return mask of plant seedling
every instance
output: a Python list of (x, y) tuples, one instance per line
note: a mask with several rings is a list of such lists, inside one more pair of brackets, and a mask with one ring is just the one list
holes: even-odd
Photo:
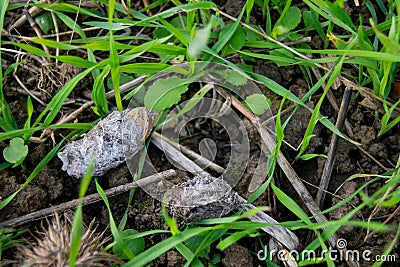
[(3, 151), (3, 156), (5, 160), (11, 163), (15, 163), (14, 167), (15, 166), (17, 166), (22, 163), (23, 159), (24, 160), (28, 153), (28, 146), (24, 144), (24, 140), (20, 137), (16, 137), (16, 138), (11, 139), (8, 147), (6, 147)]

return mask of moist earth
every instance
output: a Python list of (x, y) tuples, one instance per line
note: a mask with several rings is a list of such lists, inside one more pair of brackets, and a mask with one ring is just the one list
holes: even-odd
[[(328, 208), (349, 196), (372, 177), (348, 179), (352, 174), (378, 174), (394, 167), (400, 154), (400, 129), (397, 125), (385, 135), (378, 137), (380, 123), (374, 111), (359, 104), (363, 99), (354, 93), (346, 117), (353, 130), (353, 140), (361, 143), (364, 151), (344, 140), (339, 141), (333, 173), (328, 190), (334, 192), (340, 188), (333, 196), (328, 195), (325, 204)], [(61, 169), (61, 161), (56, 157), (0, 212), (0, 222), (78, 198), (80, 181), (67, 175)], [(136, 189), (132, 204), (127, 207), (129, 192), (109, 199), (114, 218), (118, 223), (126, 212), (128, 216), (126, 227), (142, 231), (154, 229), (168, 229), (161, 215), (161, 204), (141, 190)], [(285, 141), (282, 150), (298, 174), (308, 184), (307, 188), (315, 196), (325, 159), (317, 158), (306, 161), (297, 161), (296, 156), (311, 115), (305, 108), (299, 108), (293, 116), (285, 129)], [(0, 199), (4, 199), (20, 188), (35, 168), (54, 146), (53, 140), (49, 138), (38, 144), (30, 143), (29, 154), (23, 167), (9, 168), (0, 172)], [(259, 243), (255, 243), (256, 238), (245, 238), (222, 251), (216, 249), (210, 254), (220, 259), (219, 266), (256, 266), (265, 264), (257, 259), (256, 252), (263, 249)], [(394, 233), (372, 233), (358, 227), (344, 226), (338, 232), (340, 238), (344, 238), (348, 243), (347, 247), (361, 251), (368, 249), (375, 255), (381, 254), (394, 237)], [(301, 99), (310, 87), (297, 66), (280, 67), (259, 61), (254, 64), (254, 71), (267, 76), (291, 91)], [(244, 176), (234, 188), (242, 197), (248, 197), (249, 178), (254, 173), (260, 151), (260, 139), (249, 122), (243, 119), (250, 135), (251, 159)], [(14, 91), (18, 86), (12, 78), (8, 78), (4, 85), (4, 92), (19, 126), (22, 127), (27, 117), (26, 110), (26, 96)], [(254, 204), (262, 206), (271, 206), (271, 215), (279, 221), (296, 220), (295, 216), (288, 213), (268, 189)], [(132, 175), (124, 164), (108, 172), (98, 180), (104, 189), (124, 184), (132, 180)], [(332, 133), (318, 123), (314, 131), (315, 135), (305, 153), (327, 154)], [(106, 229), (109, 224), (108, 211), (102, 203), (97, 203), (84, 207), (84, 219), (87, 224), (95, 217), (101, 228)], [(197, 152), (199, 144), (205, 134), (209, 137), (218, 136), (219, 126), (214, 126), (197, 130), (193, 127), (193, 138), (182, 143)], [(150, 264), (153, 266), (183, 266), (186, 260), (176, 251), (171, 250)], [(154, 147), (150, 145), (149, 154), (154, 166), (159, 170), (172, 168), (165, 156)], [(361, 202), (360, 197), (355, 198), (327, 215), (332, 220), (338, 220)], [(278, 168), (276, 172), (275, 183), (294, 199), (299, 199), (295, 191)], [(232, 1), (220, 4), (226, 13), (237, 16), (243, 5), (243, 1)], [(335, 124), (337, 114), (326, 100), (320, 112)], [(85, 91), (91, 89), (91, 80), (79, 84), (80, 90), (74, 91), (72, 98), (85, 99)], [(218, 146), (219, 150), (217, 157), (221, 166), (227, 166), (229, 150), (224, 146)], [(38, 91), (44, 102), (60, 88), (59, 84), (51, 84), (46, 91)], [(79, 71), (60, 65), (63, 84)], [(24, 78), (25, 83), (39, 84), (39, 80), (26, 70), (20, 69), (19, 75)], [(272, 110), (275, 115), (281, 101), (266, 88), (259, 87), (273, 101)], [(163, 240), (168, 235), (153, 235), (146, 238), (146, 248)], [(307, 232), (296, 232), (302, 242), (300, 247), (304, 248), (313, 238)], [(88, 110), (79, 117), (80, 122), (90, 122), (97, 118)], [(382, 208), (373, 216), (375, 218), (393, 213), (395, 208)], [(371, 209), (363, 209), (354, 219), (367, 220), (371, 213)], [(286, 121), (293, 109), (287, 100), (281, 120)], [(312, 37), (311, 45), (315, 48), (320, 48), (323, 44), (317, 35)], [(340, 104), (343, 89), (343, 85), (334, 92), (336, 103)], [(58, 141), (69, 132), (64, 130), (56, 130), (53, 136)], [(255, 11), (252, 18), (252, 23), (263, 25), (264, 21)], [(179, 171), (174, 183), (183, 182), (187, 174), (183, 171)], [(348, 12), (365, 16), (366, 11), (350, 7)], [(40, 222), (33, 222), (24, 226), (33, 231)], [(1, 257), (12, 260), (14, 256), (12, 251), (8, 251)], [(392, 253), (400, 260), (398, 243)], [(313, 108), (318, 99), (313, 97), (307, 104)], [(39, 104), (33, 116), (37, 116), (44, 107)], [(95, 186), (91, 183), (88, 194), (97, 192)], [(400, 219), (398, 215), (393, 218), (392, 223), (398, 224)], [(367, 190), (373, 192), (380, 184), (376, 184)], [(370, 262), (361, 262), (361, 266), (370, 266)], [(3, 149), (7, 144), (1, 141), (0, 145)], [(264, 243), (269, 243), (264, 235)], [(219, 134), (219, 138), (228, 138)]]

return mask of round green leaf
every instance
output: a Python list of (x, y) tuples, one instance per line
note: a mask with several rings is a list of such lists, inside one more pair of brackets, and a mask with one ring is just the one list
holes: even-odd
[[(145, 243), (143, 237), (133, 238), (135, 239), (129, 238), (132, 236), (138, 233), (136, 230), (132, 229), (127, 229), (121, 232), (120, 233), (121, 237), (123, 238), (128, 248), (135, 255), (137, 255), (141, 253), (144, 249)], [(123, 252), (121, 248), (119, 246), (117, 242), (113, 248), (113, 253), (122, 259), (129, 259)]]
[(287, 33), (291, 30), (293, 29), (300, 23), (301, 19), (301, 12), (299, 8), (295, 7), (290, 7), (282, 19), (279, 19), (279, 23), (275, 25), (274, 29), (273, 30), (273, 35), (275, 36), (279, 36)]
[(245, 103), (247, 106), (254, 114), (259, 115), (263, 114), (266, 110), (270, 108), (272, 103), (271, 102), (267, 97), (261, 94), (255, 94), (248, 96), (245, 101)]
[(11, 138), (9, 146), (4, 149), (3, 152), (3, 156), (5, 160), (11, 163), (15, 163), (25, 158), (28, 153), (28, 146), (24, 144), (24, 140), (19, 137), (17, 137), (12, 139)]
[(144, 99), (144, 103), (147, 108), (153, 110), (163, 110), (171, 107), (179, 102), (182, 94), (186, 92), (188, 89), (187, 81), (174, 76), (163, 79), (160, 79), (156, 81), (150, 86), (146, 95)]

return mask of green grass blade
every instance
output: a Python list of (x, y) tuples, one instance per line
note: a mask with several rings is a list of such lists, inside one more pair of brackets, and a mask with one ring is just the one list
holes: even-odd
[(304, 135), (299, 153), (297, 157), (301, 158), (302, 154), (305, 152), (307, 147), (308, 147), (310, 140), (314, 135), (313, 136), (313, 131), (318, 119), (320, 107), (322, 106), (322, 103), (331, 86), (339, 75), (342, 68), (343, 60), (344, 60), (344, 56), (343, 56), (336, 65), (327, 83), (323, 93), (321, 97), (319, 99), (312, 113), (312, 115), (309, 121), (308, 126)]
[(313, 224), (307, 214), (303, 211), (297, 203), (276, 186), (272, 183), (271, 182), (271, 187), (276, 195), (279, 201), (292, 212), (299, 218), (308, 224)]
[[(399, 224), (395, 235), (392, 241), (389, 245), (385, 250), (381, 256), (381, 258), (384, 258), (389, 259), (388, 256), (393, 250), (396, 245), (397, 243), (398, 245), (398, 241), (400, 234), (400, 224)], [(376, 261), (372, 266), (372, 267), (376, 267), (381, 266), (383, 265), (385, 261)], [(392, 254), (391, 256), (393, 256)]]
[(328, 1), (318, 0), (305, 0), (304, 2), (313, 10), (326, 19), (348, 31), (353, 34), (357, 33), (356, 32), (356, 28), (351, 19), (349, 15), (341, 8), (335, 3), (332, 3)]
[(66, 3), (52, 3), (50, 4), (34, 4), (31, 6), (36, 6), (38, 7), (46, 10), (57, 11), (68, 13), (78, 13), (86, 15), (100, 19), (105, 19), (96, 13), (91, 11), (91, 10), (83, 8), (80, 6), (75, 5)]
[(217, 10), (218, 8), (215, 3), (206, 1), (204, 2), (196, 2), (192, 4), (186, 4), (175, 7), (159, 13), (146, 19), (141, 20), (137, 22), (135, 22), (130, 26), (142, 26), (150, 22), (153, 22), (159, 20), (159, 18), (165, 19), (174, 15), (180, 12), (188, 12), (200, 9), (201, 10), (211, 10), (209, 9)]
[(246, 3), (246, 16), (245, 23), (248, 24), (250, 23), (250, 14), (253, 8), (254, 2), (256, 1), (252, 0), (248, 0)]
[[(215, 53), (219, 53), (222, 49), (228, 42), (231, 38), (239, 26), (240, 24), (241, 19), (246, 9), (246, 6), (244, 6), (241, 11), (241, 12), (231, 28), (226, 32), (224, 36), (221, 36), (212, 48), (212, 49)], [(205, 61), (209, 60), (206, 57)]]
[(163, 55), (185, 55), (186, 49), (182, 47), (174, 46), (176, 45), (162, 44), (155, 44), (155, 45), (149, 48), (148, 51), (148, 52), (155, 53)]
[(193, 254), (193, 256), (190, 260), (189, 258), (188, 260), (184, 267), (188, 267), (191, 266), (192, 261), (194, 261), (198, 258), (196, 258), (201, 252), (203, 250), (210, 247), (212, 243), (213, 243), (220, 238), (226, 233), (228, 229), (218, 229), (220, 230), (210, 231), (207, 235), (198, 246)]
[[(115, 95), (115, 100), (119, 111), (122, 111), (123, 109), (120, 91), (119, 89), (120, 77), (120, 64), (118, 54), (118, 52), (115, 46), (114, 38), (112, 29), (109, 31), (110, 51), (110, 60), (111, 72), (113, 87)], [(114, 12), (115, 0), (110, 0), (109, 2), (108, 13), (108, 19), (109, 27), (112, 28)]]
[(95, 104), (95, 105), (94, 109), (97, 114), (101, 115), (105, 115), (109, 113), (108, 104), (104, 83), (105, 76), (106, 77), (109, 73), (111, 68), (107, 65), (100, 74), (95, 78), (93, 86), (92, 94), (92, 98)]
[(136, 267), (143, 266), (173, 248), (192, 237), (200, 234), (206, 232), (211, 231), (214, 227), (202, 227), (204, 228), (197, 227), (199, 228), (187, 229), (179, 234), (168, 238), (156, 244), (138, 255), (132, 260), (123, 265), (125, 267), (130, 267), (128, 266)]
[(298, 49), (299, 52), (308, 53), (325, 54), (340, 55), (344, 55), (352, 57), (359, 57), (376, 60), (381, 61), (396, 62), (400, 62), (400, 55), (384, 52), (367, 51), (359, 50), (346, 50), (336, 49), (338, 50), (332, 49), (313, 50), (311, 49)]
[(165, 20), (161, 18), (159, 18), (160, 22), (164, 25), (166, 29), (172, 33), (185, 47), (188, 47), (189, 42), (189, 38), (182, 33), (182, 29), (179, 29), (174, 26)]
[(101, 187), (96, 178), (96, 188), (98, 192), (106, 206), (108, 211), (110, 223), (110, 228), (115, 241), (119, 244), (118, 245), (126, 256), (130, 259), (136, 258), (135, 257), (135, 256), (131, 250), (128, 247), (126, 243), (123, 239), (118, 230), (117, 226), (113, 217), (108, 199), (104, 191)]
[(242, 238), (254, 232), (254, 230), (243, 230), (245, 231), (236, 232), (232, 234), (226, 238), (220, 241), (217, 246), (218, 249), (223, 250), (230, 246), (231, 245), (237, 242)]
[(24, 50), (30, 53), (41, 57), (44, 57), (47, 58), (52, 56), (41, 49), (38, 48), (31, 45), (30, 45), (23, 43), (11, 43), (11, 44)]
[(88, 22), (84, 22), (84, 24), (89, 26), (96, 27), (110, 31), (110, 30), (115, 31), (122, 30), (130, 27), (130, 24), (125, 24), (123, 23), (113, 22), (110, 27), (110, 25), (108, 22), (98, 21), (92, 21)]
[(123, 72), (129, 73), (144, 74), (150, 74), (162, 71), (167, 68), (172, 66), (168, 64), (158, 63), (148, 63), (144, 62), (142, 63), (135, 63), (123, 65), (120, 66), (120, 71)]
[[(110, 49), (109, 36), (105, 36), (103, 39), (99, 40), (92, 40), (88, 41), (88, 43), (81, 46), (79, 47), (86, 49), (96, 50), (103, 51), (109, 51)], [(132, 49), (136, 47), (136, 46), (125, 44), (121, 43), (116, 41), (118, 36), (114, 36), (114, 44), (117, 50), (123, 50)]]
[[(0, 85), (0, 107), (1, 113), (3, 117), (2, 119), (1, 128), (6, 131), (12, 129), (16, 129), (17, 125), (9, 107), (9, 106), (5, 99), (3, 91), (3, 79), (2, 68), (2, 64), (0, 61), (0, 80), (1, 78)], [(0, 28), (3, 29), (4, 20), (6, 11), (9, 4), (9, 0), (3, 0), (0, 4)], [(1, 53), (1, 49), (0, 52), (0, 58), (2, 58)], [(0, 40), (0, 49), (1, 47), (1, 38)]]
[(21, 43), (12, 43), (12, 44), (25, 50), (28, 52), (41, 57), (58, 59), (59, 61), (75, 66), (83, 68), (88, 68), (92, 67), (96, 64), (92, 62), (84, 59), (77, 56), (65, 56), (67, 55), (55, 56), (51, 55), (40, 49), (36, 47), (29, 45)]
[(70, 56), (63, 55), (59, 56), (54, 56), (53, 58), (57, 59), (62, 62), (70, 65), (75, 66), (82, 68), (90, 68), (96, 65), (94, 62), (89, 61), (77, 56)]
[(258, 53), (249, 52), (245, 51), (240, 51), (241, 54), (251, 57), (263, 59), (276, 63), (284, 64), (286, 65), (300, 63), (300, 62), (295, 59), (281, 56), (276, 56)]
[(86, 42), (86, 36), (84, 32), (80, 26), (73, 20), (68, 16), (61, 12), (54, 11), (55, 15), (59, 18), (60, 18), (63, 23), (68, 27), (75, 32)]
[[(341, 227), (361, 210), (361, 209), (366, 206), (363, 204), (359, 206), (358, 206), (350, 211), (350, 212), (341, 218), (337, 223), (330, 227), (322, 233), (321, 232), (321, 237), (323, 241), (325, 241), (341, 228)], [(314, 240), (304, 249), (307, 250), (315, 250), (319, 247), (321, 246), (321, 239), (318, 238)]]
[(73, 129), (88, 130), (92, 128), (93, 127), (93, 123), (67, 123), (65, 124), (53, 125), (32, 127), (24, 129), (20, 129), (12, 130), (0, 133), (0, 141), (2, 141), (16, 137), (23, 135), (30, 135), (37, 131), (42, 130), (47, 128), (50, 129)]
[[(305, 108), (311, 112), (313, 112), (313, 109), (309, 107), (301, 100), (298, 97), (288, 90), (274, 81), (262, 75), (251, 73), (252, 78), (253, 77), (260, 82), (262, 82), (264, 85), (275, 93), (292, 101), (295, 103), (300, 105)], [(356, 145), (360, 144), (350, 139), (345, 136), (339, 131), (335, 125), (326, 118), (325, 119), (322, 115), (318, 114), (318, 118), (321, 123), (330, 130), (337, 135), (342, 138)]]
[(45, 45), (46, 46), (50, 48), (57, 48), (61, 50), (71, 50), (78, 49), (79, 47), (79, 46), (68, 44), (61, 42), (59, 42), (52, 40), (40, 38), (32, 38), (31, 41), (37, 44)]
[[(23, 61), (16, 62), (8, 66), (3, 75), (3, 78), (7, 77), (11, 72), (15, 71), (15, 70), (19, 65), (23, 64), (27, 64), (27, 61), (25, 60), (21, 60)], [(0, 55), (1, 57), (1, 53)]]
[(79, 202), (75, 212), (74, 217), (71, 234), (71, 239), (69, 257), (69, 263), (71, 267), (76, 266), (76, 260), (78, 256), (81, 245), (81, 239), (83, 231), (83, 216), (82, 207), (83, 199), (86, 194), (87, 190), (92, 179), (92, 175), (94, 168), (95, 162), (95, 158), (92, 158), (90, 162), (86, 172), (83, 178), (82, 178), (79, 195)]
[(87, 69), (73, 78), (62, 87), (52, 99), (43, 111), (38, 117), (33, 125), (33, 126), (37, 126), (45, 115), (48, 113), (48, 114), (43, 123), (43, 125), (50, 125), (53, 121), (56, 116), (64, 103), (66, 99), (78, 83), (78, 82), (91, 72), (94, 68), (94, 67)]
[(197, 258), (194, 258), (194, 254), (187, 246), (182, 243), (176, 246), (176, 248), (181, 255), (184, 256), (187, 261), (192, 260), (191, 266), (195, 267), (199, 267), (204, 266)]

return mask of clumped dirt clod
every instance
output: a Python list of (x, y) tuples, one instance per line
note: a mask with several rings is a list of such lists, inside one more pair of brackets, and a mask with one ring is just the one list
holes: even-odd
[(222, 260), (223, 266), (226, 267), (239, 267), (254, 266), (253, 263), (252, 257), (250, 251), (246, 248), (242, 246), (237, 244), (233, 244), (223, 251), (225, 256)]

